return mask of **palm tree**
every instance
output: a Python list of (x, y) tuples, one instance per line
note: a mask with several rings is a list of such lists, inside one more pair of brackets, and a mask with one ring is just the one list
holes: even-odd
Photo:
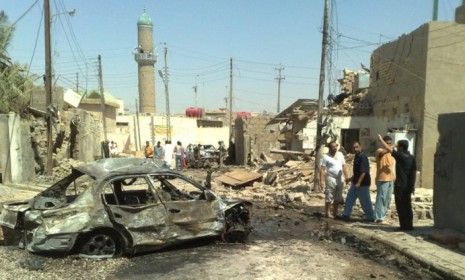
[(22, 113), (28, 104), (28, 100), (26, 97), (31, 90), (33, 85), (31, 78), (26, 75), (23, 66), (17, 63), (12, 63), (11, 59), (8, 54), (7, 49), (11, 41), (14, 29), (9, 23), (7, 15), (2, 11), (0, 11), (0, 113), (7, 113), (11, 111)]
[(14, 28), (13, 26), (9, 24), (7, 15), (3, 12), (5, 11), (0, 11), (0, 71), (5, 69), (6, 67), (11, 65), (11, 60), (9, 56), (8, 57), (7, 49), (11, 41), (12, 36), (13, 34)]

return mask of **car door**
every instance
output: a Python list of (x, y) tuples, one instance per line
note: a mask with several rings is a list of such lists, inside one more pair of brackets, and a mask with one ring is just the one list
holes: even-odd
[(105, 185), (103, 195), (108, 213), (112, 222), (119, 226), (124, 227), (131, 236), (133, 240), (133, 246), (160, 246), (164, 244), (173, 237), (169, 229), (168, 218), (165, 206), (160, 200), (149, 180), (147, 176), (122, 176), (113, 179)]
[(208, 199), (203, 190), (199, 188), (196, 184), (178, 175), (163, 175), (159, 174), (150, 176), (155, 188), (159, 191), (161, 200), (166, 205), (169, 226), (171, 231), (176, 235), (178, 239), (188, 239), (207, 236), (214, 236), (220, 234), (224, 229), (224, 214), (221, 208), (219, 200), (212, 196)]

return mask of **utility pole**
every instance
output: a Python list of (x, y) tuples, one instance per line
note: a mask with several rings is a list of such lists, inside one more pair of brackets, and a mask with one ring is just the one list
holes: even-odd
[(52, 68), (51, 45), (51, 30), (50, 5), (49, 0), (44, 0), (44, 21), (45, 55), (45, 85), (46, 99), (47, 121), (47, 155), (46, 170), (46, 174), (50, 176), (53, 172), (53, 162), (52, 129), (52, 121), (51, 117), (50, 106), (52, 106)]
[(274, 69), (278, 71), (278, 77), (274, 78), (278, 81), (278, 90), (277, 107), (277, 113), (281, 112), (280, 111), (280, 103), (281, 93), (280, 95), (281, 87), (281, 81), (286, 79), (284, 78), (286, 77), (282, 76), (282, 70), (284, 70), (284, 66), (283, 68), (281, 64), (280, 67)]
[(319, 184), (319, 170), (320, 154), (320, 150), (322, 143), (322, 135), (323, 103), (324, 94), (325, 72), (325, 68), (327, 60), (327, 55), (329, 47), (329, 17), (330, 13), (329, 0), (324, 0), (324, 13), (323, 26), (322, 43), (321, 62), (320, 67), (319, 90), (318, 108), (317, 123), (316, 145), (315, 150), (315, 156), (314, 189), (316, 189), (316, 185), (321, 192)]
[(165, 92), (166, 112), (167, 126), (166, 135), (166, 139), (167, 141), (171, 141), (171, 132), (170, 115), (169, 94), (168, 86), (169, 80), (169, 75), (167, 63), (167, 56), (168, 48), (166, 47), (166, 43), (164, 43), (164, 69), (163, 71), (159, 70), (158, 72), (160, 77), (161, 77), (165, 87)]
[(99, 89), (101, 105), (101, 110), (103, 126), (104, 138), (105, 143), (108, 139), (107, 138), (107, 130), (105, 112), (105, 100), (103, 84), (102, 64), (101, 61), (101, 55), (98, 55), (98, 67), (99, 85)]
[(79, 93), (79, 72), (76, 72), (76, 93)]
[(229, 126), (230, 124), (229, 131), (229, 138), (230, 142), (232, 141), (233, 137), (233, 129), (232, 131), (233, 123), (233, 60), (231, 56), (230, 61), (230, 76), (229, 95)]
[(170, 142), (171, 140), (171, 133), (170, 114), (169, 95), (169, 90), (168, 86), (169, 80), (169, 75), (167, 63), (167, 57), (168, 47), (167, 49), (166, 44), (165, 42), (164, 53), (164, 76), (166, 80), (165, 87), (166, 110), (167, 118), (167, 138)]
[(135, 101), (136, 111), (136, 124), (137, 128), (136, 132), (135, 139), (138, 143), (140, 149), (142, 149), (141, 139), (140, 134), (140, 129), (139, 112), (138, 100), (136, 97)]
[(150, 126), (151, 131), (151, 135), (152, 145), (156, 146), (155, 145), (155, 139), (154, 124), (154, 116), (155, 115), (151, 114), (151, 128)]
[(433, 21), (437, 21), (438, 19), (438, 12), (439, 4), (439, 0), (433, 0), (433, 14), (432, 19)]
[(197, 91), (198, 87), (197, 84), (194, 86), (193, 86), (195, 98), (195, 107), (197, 107)]

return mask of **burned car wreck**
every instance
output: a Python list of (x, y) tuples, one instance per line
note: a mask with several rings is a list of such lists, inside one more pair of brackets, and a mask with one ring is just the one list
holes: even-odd
[(129, 158), (113, 158), (100, 160), (89, 164), (75, 167), (69, 175), (28, 201), (9, 202), (1, 204), (0, 221), (5, 243), (11, 245), (15, 244), (32, 252), (47, 252), (78, 253), (89, 256), (112, 257), (124, 254), (130, 255), (140, 252), (153, 250), (193, 239), (208, 237), (220, 237), (226, 241), (244, 241), (251, 230), (249, 213), (250, 204), (244, 201), (223, 199), (213, 193), (210, 189), (178, 172), (166, 168), (162, 163), (150, 160)]

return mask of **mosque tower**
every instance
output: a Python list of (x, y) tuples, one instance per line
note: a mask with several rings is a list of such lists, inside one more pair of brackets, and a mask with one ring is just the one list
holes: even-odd
[(139, 111), (142, 113), (156, 114), (155, 97), (155, 72), (156, 54), (154, 53), (153, 38), (153, 26), (151, 17), (144, 11), (137, 21), (138, 33), (138, 46), (135, 51), (134, 58), (138, 65), (138, 78), (139, 100)]

